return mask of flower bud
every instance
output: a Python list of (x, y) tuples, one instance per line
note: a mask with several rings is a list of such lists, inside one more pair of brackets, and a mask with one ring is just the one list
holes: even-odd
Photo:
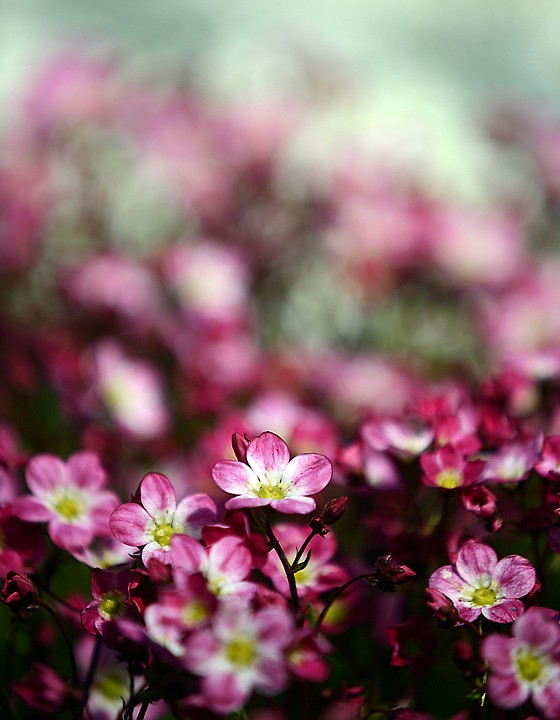
[(348, 502), (348, 496), (341, 496), (343, 497), (336, 498), (328, 502), (322, 512), (322, 519), (324, 524), (330, 526), (342, 518), (347, 510)]
[(249, 445), (250, 441), (247, 435), (242, 435), (238, 433), (233, 433), (231, 441), (233, 451), (238, 461), (245, 463), (246, 461), (246, 457), (247, 449)]
[(36, 609), (40, 603), (40, 596), (37, 588), (28, 576), (13, 571), (9, 571), (7, 576), (0, 595), (1, 599), (17, 614), (24, 619), (30, 615), (32, 610)]
[(478, 517), (485, 519), (490, 519), (496, 514), (496, 497), (489, 489), (482, 485), (471, 485), (463, 489), (461, 493), (461, 499), (464, 507)]
[(377, 559), (373, 576), (374, 582), (380, 590), (388, 592), (394, 591), (397, 586), (407, 582), (417, 575), (412, 569), (405, 565), (401, 565), (393, 559), (392, 555), (389, 553)]
[(424, 599), (428, 609), (430, 609), (439, 625), (447, 628), (455, 626), (459, 620), (459, 616), (458, 612), (450, 598), (437, 589), (428, 587), (424, 592)]

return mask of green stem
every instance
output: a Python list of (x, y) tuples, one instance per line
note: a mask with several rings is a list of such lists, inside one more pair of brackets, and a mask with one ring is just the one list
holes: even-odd
[(265, 527), (267, 537), (271, 546), (277, 554), (285, 572), (288, 581), (292, 608), (295, 614), (298, 625), (303, 625), (303, 620), (298, 592), (293, 569), (271, 527), (270, 518), (267, 518)]

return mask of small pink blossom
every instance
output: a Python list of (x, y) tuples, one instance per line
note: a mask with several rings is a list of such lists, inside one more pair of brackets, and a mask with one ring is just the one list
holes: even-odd
[(534, 704), (547, 720), (558, 720), (560, 716), (560, 627), (546, 608), (532, 607), (512, 625), (512, 637), (495, 634), (489, 636), (482, 641), (482, 654), (489, 666), (488, 692), (493, 703), (498, 707), (506, 709), (517, 707), (531, 698)]
[(364, 424), (361, 430), (364, 441), (373, 449), (377, 451), (390, 450), (402, 459), (410, 459), (419, 455), (427, 449), (434, 439), (434, 432), (433, 428), (408, 421), (394, 419), (385, 419), (380, 421), (371, 421)]
[(535, 570), (528, 560), (518, 555), (509, 555), (499, 561), (495, 552), (489, 545), (470, 540), (459, 549), (455, 565), (441, 567), (432, 574), (429, 580), (429, 587), (438, 590), (451, 599), (457, 609), (462, 620), (472, 622), (482, 613), (487, 619), (500, 623), (508, 623), (516, 619), (524, 610), (523, 603), (518, 599), (530, 592), (535, 583)]
[(222, 460), (215, 465), (212, 471), (212, 476), (217, 485), (225, 491), (238, 496), (225, 502), (228, 509), (261, 507), (270, 505), (274, 509), (284, 513), (307, 514), (316, 508), (315, 500), (307, 496), (322, 491), (332, 478), (332, 465), (325, 456), (313, 453), (298, 455), (290, 460), (290, 452), (285, 442), (274, 433), (265, 432), (252, 440), (247, 449), (247, 464), (231, 460)]
[(118, 503), (118, 498), (114, 493), (104, 489), (106, 477), (97, 457), (94, 453), (83, 451), (70, 456), (66, 463), (56, 456), (44, 454), (33, 457), (28, 464), (26, 471), (26, 481), (33, 495), (20, 498), (14, 503), (14, 514), (20, 518), (32, 522), (49, 522), (49, 535), (55, 544), (62, 548), (70, 551), (88, 546), (95, 537), (105, 537), (109, 535), (108, 519), (111, 512)]
[(158, 473), (148, 473), (141, 482), (139, 490), (140, 503), (132, 502), (121, 505), (114, 510), (109, 519), (110, 528), (117, 540), (129, 546), (142, 547), (142, 559), (145, 566), (152, 557), (165, 564), (170, 564), (170, 543), (175, 534), (184, 534), (199, 537), (204, 526), (214, 521), (216, 517), (216, 506), (209, 496), (202, 494), (187, 496), (177, 506), (175, 490), (167, 477)]
[(480, 479), (485, 465), (484, 461), (478, 460), (470, 461), (458, 449), (451, 445), (447, 445), (431, 453), (426, 453), (420, 457), (420, 463), (424, 472), (423, 481), (426, 485), (446, 489), (454, 489), (458, 487), (471, 485)]
[(483, 479), (488, 481), (500, 483), (517, 482), (524, 480), (535, 464), (538, 456), (537, 445), (537, 441), (531, 441), (527, 442), (515, 442), (504, 445), (496, 452), (485, 457), (487, 464), (483, 474)]
[(190, 671), (201, 676), (201, 692), (207, 707), (215, 712), (226, 714), (236, 710), (246, 704), (254, 688), (266, 695), (276, 695), (284, 690), (288, 682), (288, 675), (285, 650), (292, 640), (294, 630), (292, 618), (287, 611), (279, 607), (264, 608), (253, 613), (246, 606), (228, 602), (219, 609), (210, 628), (194, 631), (186, 641), (185, 664)]
[(536, 462), (534, 469), (543, 476), (551, 480), (560, 480), (560, 435), (552, 435), (544, 438), (543, 447), (541, 453), (541, 459)]

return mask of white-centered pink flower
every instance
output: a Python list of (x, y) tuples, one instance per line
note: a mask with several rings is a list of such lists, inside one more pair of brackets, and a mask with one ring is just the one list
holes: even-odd
[(21, 519), (31, 522), (49, 522), (48, 531), (54, 543), (60, 547), (70, 551), (88, 546), (95, 537), (105, 537), (110, 535), (108, 523), (109, 515), (119, 502), (117, 496), (104, 488), (106, 476), (97, 456), (93, 452), (77, 452), (69, 457), (66, 463), (56, 456), (45, 454), (35, 456), (29, 461), (26, 471), (26, 481), (32, 495), (17, 499), (14, 504), (14, 514)]
[(236, 710), (246, 704), (254, 688), (265, 695), (275, 695), (284, 690), (288, 682), (288, 675), (285, 650), (291, 642), (294, 634), (293, 621), (289, 613), (281, 607), (269, 607), (253, 612), (247, 606), (234, 602), (223, 603), (214, 617), (211, 627), (195, 631), (186, 641), (184, 660), (188, 670), (201, 676), (201, 693), (207, 707), (214, 712), (226, 714)]
[(489, 545), (470, 540), (459, 549), (455, 566), (443, 566), (432, 574), (429, 580), (429, 587), (438, 590), (450, 598), (457, 609), (462, 620), (472, 622), (482, 613), (487, 619), (500, 623), (508, 623), (514, 621), (524, 611), (524, 605), (519, 599), (531, 591), (534, 586), (536, 577), (534, 568), (527, 559), (517, 555), (509, 555), (499, 561), (495, 552)]
[(142, 548), (142, 559), (145, 565), (152, 557), (165, 564), (170, 564), (170, 549), (171, 539), (178, 534), (184, 534), (200, 538), (202, 528), (216, 519), (216, 507), (212, 499), (204, 494), (197, 494), (185, 497), (177, 506), (175, 490), (167, 477), (158, 473), (148, 473), (142, 481), (139, 490), (140, 503), (133, 502), (122, 504), (114, 510), (109, 519), (110, 528), (117, 540), (129, 546)]
[(264, 432), (249, 443), (246, 454), (247, 464), (231, 460), (222, 460), (215, 465), (212, 471), (212, 476), (217, 485), (226, 492), (239, 496), (225, 502), (226, 508), (230, 509), (269, 506), (276, 510), (286, 513), (307, 514), (316, 508), (315, 500), (307, 496), (321, 492), (332, 479), (332, 464), (325, 456), (313, 453), (299, 455), (291, 459), (289, 450), (285, 442), (274, 433)]
[(560, 720), (560, 627), (547, 608), (531, 607), (513, 625), (511, 638), (496, 634), (488, 636), (482, 643), (482, 656), (488, 662), (489, 668), (488, 692), (493, 703), (500, 708), (508, 709), (517, 707), (531, 698), (534, 704), (547, 720)]

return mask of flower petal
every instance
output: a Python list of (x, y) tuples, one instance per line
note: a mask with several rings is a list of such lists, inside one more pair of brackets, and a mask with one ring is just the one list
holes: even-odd
[(174, 512), (176, 508), (176, 496), (175, 491), (171, 482), (165, 475), (158, 473), (148, 473), (143, 479), (140, 486), (140, 493), (141, 503), (148, 513), (153, 517), (166, 511)]
[(231, 510), (243, 508), (261, 507), (271, 505), (272, 501), (270, 498), (261, 498), (242, 495), (226, 501), (225, 506), (226, 510)]
[(552, 651), (560, 647), (560, 627), (557, 622), (553, 620), (549, 612), (537, 607), (531, 607), (524, 613), (515, 624), (513, 628), (513, 635), (520, 640), (536, 647), (542, 652), (546, 653)]
[(453, 570), (451, 566), (443, 566), (434, 572), (429, 579), (429, 587), (438, 590), (447, 596), (455, 603), (463, 596), (467, 587), (465, 583)]
[(93, 536), (91, 530), (85, 527), (62, 522), (57, 519), (53, 519), (49, 525), (48, 532), (54, 544), (63, 549), (67, 550), (86, 547), (91, 541)]
[(481, 647), (482, 657), (488, 661), (491, 671), (506, 675), (514, 672), (511, 655), (512, 652), (517, 646), (515, 639), (496, 634), (492, 634), (484, 639)]
[(179, 504), (175, 513), (173, 524), (184, 528), (184, 533), (200, 539), (202, 529), (207, 525), (212, 523), (216, 520), (217, 510), (215, 503), (208, 495), (200, 493), (185, 497)]
[(30, 522), (43, 522), (51, 520), (55, 514), (38, 499), (32, 496), (26, 496), (16, 499), (12, 507), (12, 511), (15, 516), (23, 520)]
[(289, 497), (279, 500), (275, 500), (271, 502), (271, 507), (279, 512), (291, 514), (307, 514), (313, 511), (317, 507), (315, 502), (312, 498), (300, 496), (302, 497)]
[(524, 612), (524, 605), (520, 600), (514, 599), (505, 599), (505, 600), (493, 606), (485, 607), (482, 608), (482, 614), (488, 619), (494, 622), (501, 623), (509, 623), (515, 621)]
[(67, 461), (67, 467), (73, 483), (82, 488), (94, 491), (100, 489), (104, 484), (106, 480), (106, 475), (98, 457), (95, 453), (87, 451), (74, 453)]
[(493, 576), (505, 593), (505, 598), (518, 598), (523, 596), (530, 592), (534, 586), (536, 577), (535, 569), (527, 559), (518, 555), (510, 555), (501, 559), (496, 566)]
[(242, 707), (247, 701), (251, 693), (251, 684), (245, 676), (236, 675), (229, 672), (211, 674), (203, 677), (201, 681), (201, 689), (205, 699), (207, 707), (215, 712), (222, 714), (228, 714)]
[(296, 495), (308, 495), (317, 493), (324, 489), (332, 478), (333, 470), (331, 462), (323, 455), (311, 453), (296, 456), (289, 462), (283, 474), (283, 479), (291, 483)]
[(490, 578), (498, 562), (497, 556), (494, 550), (486, 544), (477, 542), (473, 540), (470, 540), (459, 549), (456, 564), (456, 568), (459, 575), (470, 585), (476, 585), (480, 577), (486, 577)]
[(175, 567), (180, 568), (190, 573), (194, 573), (199, 572), (206, 556), (205, 550), (200, 543), (190, 536), (177, 534), (171, 538), (171, 544), (170, 542), (172, 563)]
[(290, 460), (290, 452), (285, 442), (276, 434), (269, 432), (265, 432), (251, 440), (247, 449), (247, 462), (260, 479), (272, 473), (281, 477)]
[(150, 517), (146, 511), (137, 503), (126, 503), (116, 508), (111, 514), (109, 518), (109, 524), (111, 531), (117, 540), (129, 546), (140, 547), (149, 542), (151, 538), (147, 531), (147, 526), (150, 521)]
[(215, 483), (223, 490), (231, 494), (241, 495), (247, 492), (248, 487), (251, 487), (252, 483), (258, 482), (258, 479), (253, 470), (243, 463), (233, 460), (224, 460), (217, 463), (212, 470), (212, 477)]
[(516, 707), (526, 701), (529, 695), (529, 688), (518, 682), (515, 675), (506, 675), (490, 674), (488, 681), (488, 691), (491, 699), (496, 706), (502, 708), (511, 708)]
[(68, 484), (68, 473), (66, 465), (61, 459), (55, 456), (46, 454), (34, 456), (29, 462), (26, 469), (26, 481), (29, 488), (35, 496), (42, 498), (49, 494), (52, 490)]

